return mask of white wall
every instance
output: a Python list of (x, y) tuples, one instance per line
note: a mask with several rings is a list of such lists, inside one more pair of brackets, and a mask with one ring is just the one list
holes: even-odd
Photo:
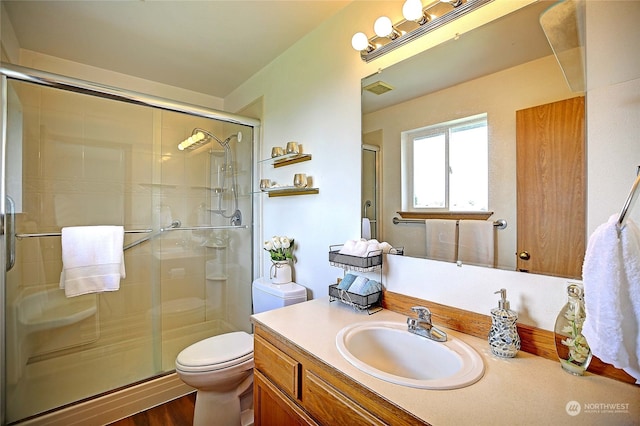
[[(640, 164), (640, 55), (637, 50), (640, 39), (640, 1), (587, 1), (587, 3), (587, 88), (588, 180), (588, 207), (587, 212), (588, 232), (592, 233), (599, 224), (606, 222), (610, 215), (619, 213), (627, 197), (635, 177), (636, 169)], [(635, 222), (640, 222), (640, 201), (630, 215)]]
[[(327, 295), (327, 286), (342, 272), (329, 266), (327, 260), (328, 246), (358, 236), (360, 231), (360, 79), (453, 36), (524, 5), (530, 1), (496, 0), (473, 14), (473, 20), (463, 18), (368, 64), (363, 63), (350, 47), (350, 37), (359, 30), (370, 34), (373, 21), (382, 14), (389, 14), (394, 21), (400, 17), (400, 2), (354, 2), (303, 39), (257, 74), (225, 100), (225, 107), (231, 112), (264, 95), (264, 109), (262, 153), (265, 158), (272, 146), (284, 144), (287, 140), (299, 140), (313, 156), (313, 161), (277, 170), (265, 170), (265, 175), (285, 183), (298, 171), (312, 175), (321, 193), (317, 195), (264, 200), (264, 237), (285, 233), (298, 241), (296, 280), (311, 289), (314, 298)], [(597, 63), (609, 70), (621, 67), (622, 78), (591, 84), (588, 96), (603, 97), (606, 104), (588, 103), (589, 195), (589, 232), (604, 221), (610, 212), (619, 210), (628, 192), (640, 148), (636, 138), (639, 124), (638, 69), (636, 52), (638, 36), (638, 2), (626, 2), (622, 10), (613, 12), (598, 2), (588, 0), (588, 21), (602, 20), (588, 29), (590, 42), (594, 37), (599, 40), (588, 47), (589, 74)], [(396, 257), (387, 261), (388, 268), (384, 281), (388, 289), (486, 314), (498, 301), (493, 292), (503, 287), (507, 288), (512, 307), (520, 312), (523, 322), (551, 330), (555, 316), (565, 301), (566, 279), (471, 267), (459, 268), (425, 260)], [(622, 117), (611, 118), (618, 111), (624, 113)], [(610, 47), (621, 44), (622, 48), (611, 51)]]

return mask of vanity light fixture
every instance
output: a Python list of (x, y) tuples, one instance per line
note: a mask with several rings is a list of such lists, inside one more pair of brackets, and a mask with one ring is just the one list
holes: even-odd
[(382, 16), (375, 21), (374, 26), (375, 35), (368, 39), (366, 34), (361, 32), (356, 33), (352, 39), (352, 47), (359, 52), (363, 61), (368, 62), (376, 58), (464, 15), (494, 0), (431, 0), (427, 7), (422, 7), (422, 0), (406, 0), (402, 8), (404, 19), (395, 24), (386, 16)]
[(374, 31), (378, 37), (387, 37), (392, 40), (395, 39), (401, 35), (393, 26), (391, 19), (385, 16), (381, 16), (375, 21), (374, 26)]

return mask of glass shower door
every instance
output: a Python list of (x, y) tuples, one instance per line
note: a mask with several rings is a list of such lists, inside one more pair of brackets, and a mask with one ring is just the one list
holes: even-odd
[[(251, 187), (251, 127), (11, 80), (7, 84), (6, 192), (15, 206), (15, 265), (5, 274), (5, 348), (6, 373), (3, 396), (9, 423), (173, 371), (176, 353), (197, 340), (231, 330), (250, 331), (251, 295), (251, 227), (252, 206)], [(69, 297), (58, 287), (62, 266), (61, 227), (123, 224), (126, 233), (124, 254), (126, 274), (117, 291)], [(233, 159), (219, 161), (221, 146), (212, 143), (192, 151), (179, 151), (176, 146), (198, 126), (224, 136), (242, 131), (244, 143), (230, 142)], [(229, 211), (241, 210), (245, 226), (231, 226)]]

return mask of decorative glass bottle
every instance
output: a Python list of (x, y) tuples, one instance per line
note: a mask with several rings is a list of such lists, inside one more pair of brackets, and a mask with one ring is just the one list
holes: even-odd
[(582, 328), (585, 318), (585, 311), (582, 286), (576, 283), (572, 283), (567, 286), (568, 301), (563, 307), (557, 317), (555, 325), (555, 339), (556, 351), (562, 367), (565, 371), (575, 375), (583, 375), (588, 367), (592, 357), (591, 351), (585, 338), (582, 334)]

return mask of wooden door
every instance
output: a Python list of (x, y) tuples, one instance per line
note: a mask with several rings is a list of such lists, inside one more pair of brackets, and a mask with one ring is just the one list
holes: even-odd
[(574, 278), (581, 278), (585, 250), (586, 230), (585, 125), (584, 96), (516, 111), (517, 165), (517, 269), (526, 272)]

